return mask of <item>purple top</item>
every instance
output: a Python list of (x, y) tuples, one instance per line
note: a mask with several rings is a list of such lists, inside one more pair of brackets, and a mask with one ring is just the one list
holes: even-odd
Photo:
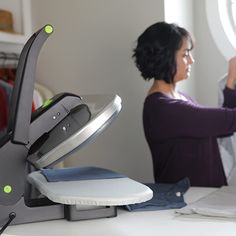
[(148, 95), (144, 103), (143, 116), (143, 121), (145, 136), (150, 148), (152, 156), (155, 181), (163, 183), (171, 183), (176, 182), (185, 177), (188, 177), (192, 186), (199, 186), (218, 187), (227, 184), (219, 151), (217, 140), (217, 136), (222, 136), (229, 135), (236, 131), (236, 109), (228, 109), (236, 106), (236, 91), (225, 87), (224, 92), (224, 102), (223, 106), (229, 108), (209, 108), (198, 105), (189, 98), (185, 96), (188, 101), (184, 101), (170, 98), (159, 92)]

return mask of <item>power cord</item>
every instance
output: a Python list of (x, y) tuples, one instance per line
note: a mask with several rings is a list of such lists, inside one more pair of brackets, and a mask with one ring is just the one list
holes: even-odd
[(4, 226), (0, 229), (0, 235), (2, 235), (2, 234), (5, 230), (10, 224), (16, 216), (16, 213), (15, 212), (11, 212), (8, 217), (9, 217), (8, 221), (6, 222)]

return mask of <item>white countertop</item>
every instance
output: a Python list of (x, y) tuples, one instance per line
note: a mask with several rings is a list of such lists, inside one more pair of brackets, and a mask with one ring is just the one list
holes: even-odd
[[(76, 236), (80, 235), (87, 236), (99, 235), (120, 236), (144, 236), (161, 235), (166, 236), (170, 235), (193, 236), (212, 236), (210, 235), (219, 236), (219, 235), (226, 236), (236, 236), (236, 220), (230, 219), (221, 219), (205, 217), (185, 216), (181, 216), (175, 213), (175, 210), (150, 211), (148, 212), (129, 212), (119, 208), (117, 217), (83, 221), (69, 222), (65, 220), (55, 220), (51, 221), (11, 226), (8, 227), (2, 236), (57, 236)], [(195, 201), (201, 197), (206, 195), (215, 190), (214, 188), (190, 188), (185, 197), (185, 201), (188, 203)]]

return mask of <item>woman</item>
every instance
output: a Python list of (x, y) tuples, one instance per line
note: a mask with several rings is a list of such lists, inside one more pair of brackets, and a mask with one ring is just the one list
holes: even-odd
[(191, 52), (193, 44), (190, 34), (184, 29), (174, 24), (169, 24), (164, 22), (160, 22), (148, 27), (138, 39), (137, 46), (134, 50), (134, 57), (136, 65), (145, 80), (153, 79), (153, 83), (144, 102), (143, 117), (143, 121), (145, 136), (151, 151), (153, 163), (155, 181), (165, 183), (174, 183), (185, 177), (188, 177), (192, 186), (199, 186), (218, 187), (227, 184), (217, 142), (217, 137), (229, 135), (236, 131), (236, 108), (236, 91), (234, 87), (236, 76), (236, 58), (232, 58), (229, 63), (228, 79), (224, 92), (224, 108), (207, 108), (199, 105), (190, 98), (176, 89), (177, 82), (187, 79), (190, 75), (191, 67), (194, 61)]

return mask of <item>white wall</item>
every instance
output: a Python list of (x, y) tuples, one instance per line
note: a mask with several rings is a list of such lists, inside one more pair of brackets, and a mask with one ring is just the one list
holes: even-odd
[(184, 27), (193, 34), (195, 41), (195, 46), (193, 51), (193, 55), (195, 59), (195, 62), (192, 67), (191, 77), (186, 81), (181, 82), (179, 89), (186, 92), (197, 100), (200, 104), (208, 106), (217, 106), (218, 96), (218, 82), (222, 75), (224, 75), (227, 71), (227, 62), (223, 56), (219, 51), (213, 39), (207, 22), (205, 4), (207, 0), (200, 0), (196, 1), (190, 0), (165, 0), (165, 20), (169, 22), (174, 22)]
[(136, 39), (142, 33), (145, 28), (151, 24), (164, 19), (164, 5), (163, 0), (101, 0), (97, 1), (85, 0), (71, 0), (67, 1), (57, 0), (32, 0), (32, 14), (34, 31), (48, 22), (55, 26), (55, 33), (48, 39), (41, 52), (38, 63), (37, 76), (38, 81), (47, 86), (56, 93), (64, 91), (72, 92), (77, 94), (112, 93), (120, 95), (123, 101), (123, 109), (117, 120), (100, 136), (92, 143), (82, 149), (72, 157), (66, 161), (66, 165), (91, 165), (100, 166), (118, 171), (140, 181), (147, 182), (152, 181), (152, 171), (151, 156), (143, 134), (142, 119), (142, 107), (147, 90), (151, 84), (143, 81), (131, 58)]
[[(175, 23), (182, 27), (186, 28), (193, 36), (194, 34), (194, 20), (193, 16), (194, 12), (193, 5), (193, 1), (191, 0), (179, 0), (175, 1), (171, 0), (165, 0), (164, 5), (165, 21), (169, 23)], [(181, 81), (178, 85), (178, 90), (184, 92), (189, 95), (193, 98), (196, 98), (196, 91), (195, 70), (195, 65), (193, 64), (191, 72), (191, 76), (187, 79), (189, 80)], [(195, 54), (193, 50), (193, 57), (195, 57)]]
[(199, 0), (194, 2), (194, 26), (196, 42), (195, 51), (195, 65), (196, 93), (198, 102), (204, 105), (211, 106), (216, 106), (218, 97), (217, 90), (218, 92), (218, 82), (222, 75), (227, 72), (227, 62), (223, 56), (219, 51), (213, 39), (208, 27), (206, 15), (205, 2), (207, 0)]

